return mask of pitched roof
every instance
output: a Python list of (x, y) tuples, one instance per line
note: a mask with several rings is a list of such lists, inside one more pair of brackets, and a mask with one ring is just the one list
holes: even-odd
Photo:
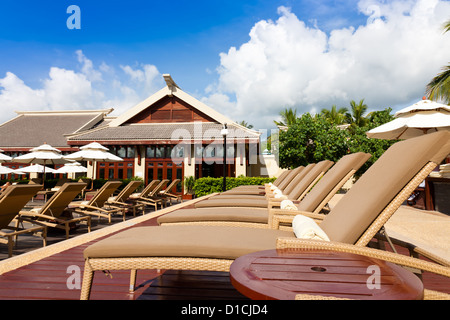
[[(191, 122), (189, 123), (159, 123), (137, 124), (114, 127), (110, 126), (103, 127), (83, 133), (72, 135), (68, 140), (68, 144), (77, 144), (78, 141), (88, 142), (89, 141), (99, 141), (104, 142), (111, 141), (129, 141), (127, 142), (137, 141), (156, 142), (154, 141), (178, 142), (181, 140), (189, 141), (196, 140), (210, 141), (215, 140), (222, 140), (221, 130), (223, 125), (219, 123), (203, 122)], [(256, 141), (259, 140), (259, 133), (254, 133), (248, 130), (243, 130), (238, 124), (232, 123), (227, 125), (229, 133), (227, 139), (248, 139)]]
[(83, 131), (91, 128), (99, 122), (103, 120), (104, 116), (112, 111), (112, 109), (105, 110), (75, 111), (54, 111), (32, 112), (17, 112), (18, 116), (0, 125), (0, 148), (32, 148), (47, 143), (56, 148), (68, 148), (67, 140), (65, 135)]

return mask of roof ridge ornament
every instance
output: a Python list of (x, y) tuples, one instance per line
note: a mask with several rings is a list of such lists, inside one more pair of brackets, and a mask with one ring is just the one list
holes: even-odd
[(171, 92), (172, 94), (175, 90), (176, 92), (176, 88), (181, 89), (174, 81), (170, 74), (163, 74), (164, 79), (168, 88), (169, 88)]

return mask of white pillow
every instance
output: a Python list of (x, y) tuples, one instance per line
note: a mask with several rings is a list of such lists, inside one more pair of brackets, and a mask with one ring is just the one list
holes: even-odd
[(313, 219), (302, 215), (296, 215), (293, 220), (292, 224), (293, 230), (297, 238), (304, 239), (331, 241), (326, 234)]
[(280, 204), (280, 208), (283, 210), (298, 210), (297, 206), (290, 200), (282, 200)]

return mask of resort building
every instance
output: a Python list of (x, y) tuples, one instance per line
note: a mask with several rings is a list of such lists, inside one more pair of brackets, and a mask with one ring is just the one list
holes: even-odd
[[(126, 179), (136, 176), (142, 178), (146, 184), (153, 179), (182, 179), (187, 176), (198, 178), (207, 176), (221, 177), (223, 173), (224, 126), (227, 130), (226, 141), (226, 175), (231, 177), (243, 175), (248, 176), (273, 175), (269, 171), (278, 172), (278, 167), (272, 163), (268, 166), (264, 164), (264, 157), (259, 155), (260, 133), (240, 125), (181, 90), (170, 75), (164, 75), (166, 86), (157, 92), (116, 118), (109, 116), (113, 109), (96, 110), (64, 111), (18, 112), (18, 116), (0, 125), (0, 149), (12, 157), (28, 152), (31, 148), (47, 143), (65, 153), (71, 153), (92, 142), (97, 142), (108, 148), (110, 152), (122, 158), (122, 162), (87, 163), (89, 176), (93, 171), (91, 166), (95, 164), (95, 177), (109, 179)], [(6, 163), (10, 167), (18, 168), (20, 164)]]

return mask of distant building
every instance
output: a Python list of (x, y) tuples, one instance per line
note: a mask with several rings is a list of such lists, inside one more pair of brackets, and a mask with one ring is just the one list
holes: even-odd
[[(124, 162), (96, 163), (96, 178), (123, 179), (139, 176), (147, 183), (153, 179), (182, 179), (186, 176), (202, 177), (206, 176), (221, 177), (223, 173), (223, 137), (220, 132), (227, 123), (227, 163), (226, 168), (227, 176), (257, 176), (266, 171), (261, 169), (261, 164), (258, 160), (260, 133), (242, 126), (211, 108), (180, 89), (169, 75), (164, 75), (166, 86), (118, 117), (109, 116), (113, 109), (98, 110), (19, 112), (17, 117), (0, 125), (0, 149), (12, 156), (28, 152), (30, 148), (46, 143), (66, 153), (77, 151), (79, 147), (95, 141), (107, 147), (113, 153), (124, 159)], [(18, 168), (17, 164), (10, 163), (5, 165)]]

